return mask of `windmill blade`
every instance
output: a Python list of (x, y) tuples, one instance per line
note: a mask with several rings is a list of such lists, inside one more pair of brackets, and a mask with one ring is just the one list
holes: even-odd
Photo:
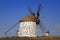
[(44, 31), (45, 31), (45, 30), (42, 25), (41, 23), (39, 24), (41, 29)]
[(44, 17), (39, 17), (43, 19), (44, 18), (46, 18), (46, 16), (42, 16)]
[(45, 27), (42, 23), (41, 20), (39, 24), (39, 25), (43, 32), (44, 30), (45, 32)]
[(13, 28), (18, 24), (19, 24), (20, 21), (18, 22), (5, 32), (6, 35), (7, 33), (7, 32), (11, 30)]
[(35, 14), (30, 7), (28, 7), (28, 11), (33, 15), (35, 15)]
[(40, 15), (41, 7), (41, 3), (40, 5), (39, 3), (37, 13), (37, 19)]

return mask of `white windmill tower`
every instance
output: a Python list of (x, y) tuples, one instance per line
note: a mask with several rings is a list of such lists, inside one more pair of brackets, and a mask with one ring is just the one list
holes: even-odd
[(36, 37), (36, 17), (32, 15), (26, 15), (21, 21), (19, 26), (20, 28), (19, 29), (18, 36), (20, 37), (24, 36), (31, 37)]
[(29, 10), (31, 14), (26, 15), (24, 18), (23, 18), (17, 23), (8, 30), (4, 33), (6, 33), (18, 24), (19, 24), (19, 29), (17, 35), (17, 36), (22, 37), (36, 37), (37, 36), (36, 33), (37, 33), (36, 30), (36, 25), (40, 25), (40, 26), (43, 30), (44, 32), (44, 29), (41, 24), (41, 21), (39, 19), (40, 14), (38, 13), (40, 13), (41, 3), (38, 7), (37, 14), (36, 16), (34, 12), (32, 12), (31, 7)]

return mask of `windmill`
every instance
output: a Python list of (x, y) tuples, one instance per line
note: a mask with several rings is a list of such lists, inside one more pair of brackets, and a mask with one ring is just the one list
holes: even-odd
[(36, 33), (36, 25), (39, 25), (42, 29), (44, 32), (45, 30), (42, 25), (41, 22), (41, 20), (39, 19), (41, 8), (41, 4), (38, 5), (38, 9), (36, 13), (36, 14), (33, 12), (31, 8), (28, 9), (30, 13), (30, 14), (27, 15), (20, 20), (8, 30), (4, 33), (6, 34), (13, 28), (18, 24), (19, 24), (19, 30), (17, 32), (17, 36), (22, 37), (26, 36), (29, 37), (36, 37), (37, 36)]

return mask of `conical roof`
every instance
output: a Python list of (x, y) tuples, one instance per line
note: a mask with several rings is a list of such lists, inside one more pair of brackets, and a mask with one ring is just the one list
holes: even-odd
[(22, 18), (21, 22), (28, 21), (30, 21), (37, 22), (37, 18), (33, 15), (31, 14), (30, 14), (26, 15), (26, 16)]

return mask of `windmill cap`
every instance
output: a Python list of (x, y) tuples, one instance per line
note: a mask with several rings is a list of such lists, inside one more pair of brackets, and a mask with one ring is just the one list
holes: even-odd
[(49, 33), (49, 31), (45, 32), (48, 33)]
[(28, 21), (37, 22), (37, 18), (33, 15), (30, 14), (26, 15), (26, 16), (22, 18), (21, 22), (22, 22)]

